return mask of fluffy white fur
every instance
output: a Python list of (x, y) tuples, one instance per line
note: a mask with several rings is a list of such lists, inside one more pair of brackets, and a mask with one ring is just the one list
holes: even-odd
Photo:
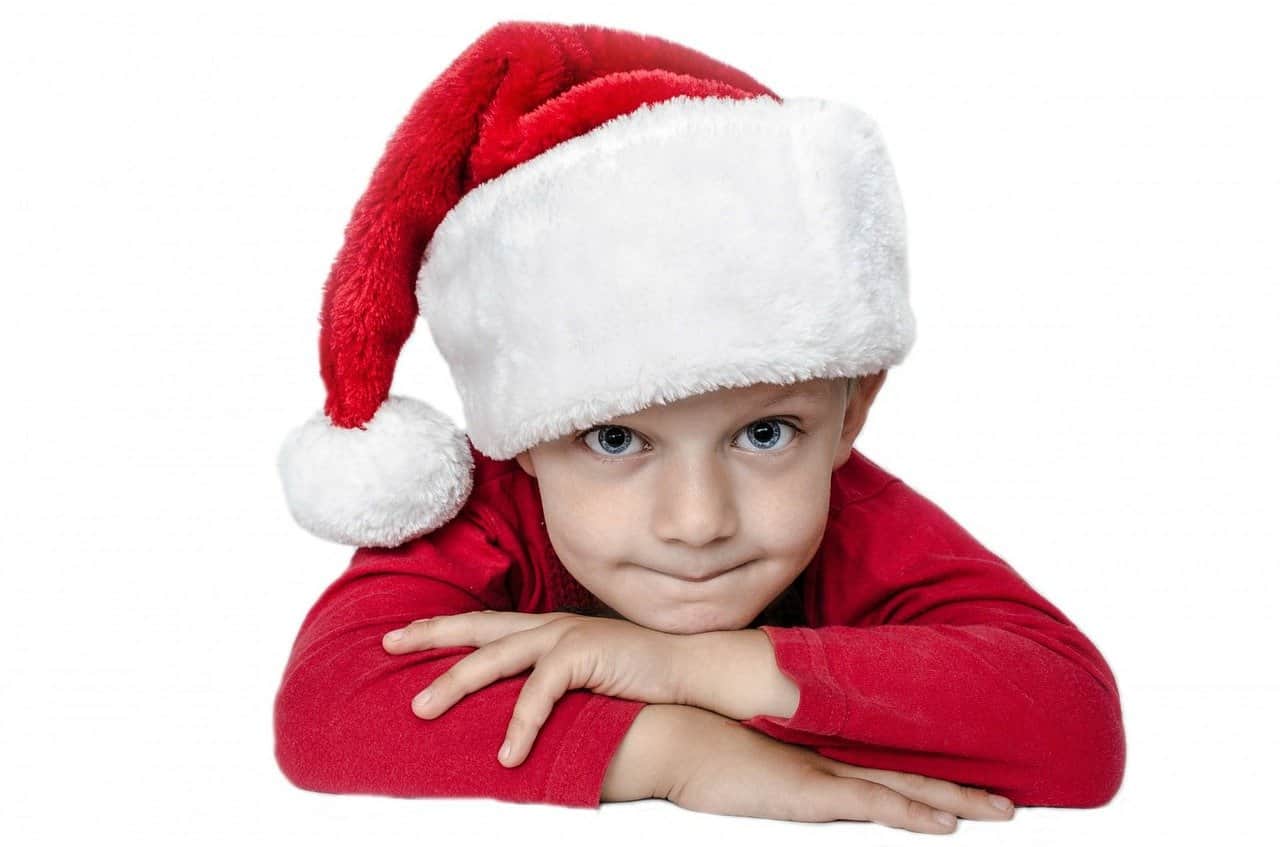
[(472, 443), (485, 455), (504, 460), (537, 443), (652, 405), (724, 387), (865, 374), (900, 363), (914, 342), (915, 326), (908, 299), (905, 221), (897, 184), (879, 131), (869, 117), (854, 107), (830, 101), (679, 97), (620, 117), (555, 147), (471, 191), (446, 215), (429, 246), (418, 280), (419, 307), (458, 387)]
[(420, 401), (391, 395), (362, 430), (335, 427), (322, 411), (289, 434), (279, 451), (278, 464), (289, 508), (297, 522), (315, 535), (349, 545), (390, 547), (430, 531), (452, 519), (464, 505), (472, 490), (474, 463), (466, 437), (445, 414)]

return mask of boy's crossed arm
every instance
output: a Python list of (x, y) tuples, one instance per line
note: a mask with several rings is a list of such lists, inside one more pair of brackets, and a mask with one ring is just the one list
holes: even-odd
[[(1114, 795), (1123, 766), (1123, 736), (1109, 672), (1083, 636), (1071, 624), (1031, 610), (1036, 604), (1029, 596), (1016, 608), (1009, 600), (962, 601), (964, 579), (959, 580), (945, 616), (949, 621), (978, 620), (975, 624), (917, 622), (863, 627), (841, 626), (751, 629), (684, 635), (657, 632), (626, 621), (562, 613), (534, 614), (485, 611), (418, 621), (384, 639), (384, 650), (402, 653), (451, 645), (477, 647), (413, 700), (417, 716), (434, 720), (463, 698), (530, 668), (509, 718), (502, 764), (520, 766), (561, 696), (576, 688), (647, 703), (693, 706), (724, 715), (785, 742), (809, 746), (836, 760), (988, 787), (1026, 805), (1097, 806)], [(988, 581), (1013, 572), (999, 562), (972, 562), (967, 567), (985, 570)], [(946, 579), (925, 581), (935, 592)], [(906, 596), (904, 609), (919, 599)]]
[[(773, 644), (766, 649), (746, 632), (706, 633), (703, 671), (688, 677), (684, 703), (720, 713), (781, 741), (808, 746), (828, 757), (870, 767), (913, 772), (986, 788), (1023, 805), (1094, 807), (1107, 803), (1117, 792), (1124, 771), (1125, 745), (1118, 695), (1105, 674), (1099, 677), (1069, 641), (1044, 630), (1004, 623), (761, 628)], [(787, 695), (776, 682), (780, 671), (799, 691), (798, 695)]]

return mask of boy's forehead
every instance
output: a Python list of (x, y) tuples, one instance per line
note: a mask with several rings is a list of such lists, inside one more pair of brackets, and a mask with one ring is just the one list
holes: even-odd
[(803, 397), (808, 398), (824, 398), (828, 396), (829, 380), (819, 379), (785, 385), (763, 384), (750, 387), (754, 389), (763, 389), (763, 396), (767, 397), (766, 405), (771, 405), (775, 403), (790, 399)]

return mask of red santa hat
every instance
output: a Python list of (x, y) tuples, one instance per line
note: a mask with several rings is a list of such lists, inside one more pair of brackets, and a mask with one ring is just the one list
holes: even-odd
[[(327, 395), (323, 410), (289, 435), (279, 452), (279, 468), (291, 513), (303, 527), (324, 538), (353, 545), (396, 546), (453, 519), (471, 494), (474, 449), (496, 460), (508, 459), (532, 446), (643, 408), (722, 388), (864, 375), (900, 363), (914, 342), (914, 320), (908, 304), (905, 227), (900, 196), (881, 135), (870, 117), (850, 105), (809, 98), (783, 99), (744, 73), (699, 52), (657, 37), (589, 25), (508, 21), (492, 27), (461, 54), (420, 96), (390, 140), (354, 210), (323, 291), (319, 361)], [(467, 432), (423, 401), (389, 395), (397, 356), (421, 312), (462, 400)]]

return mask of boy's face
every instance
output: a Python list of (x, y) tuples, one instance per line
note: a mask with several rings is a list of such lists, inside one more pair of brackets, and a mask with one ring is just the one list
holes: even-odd
[(845, 378), (817, 379), (788, 386), (765, 384), (719, 390), (646, 409), (532, 448), (516, 457), (524, 471), (537, 478), (548, 535), (562, 564), (580, 583), (618, 615), (651, 629), (681, 634), (744, 628), (788, 587), (813, 558), (825, 533), (832, 472), (844, 464), (887, 370), (855, 380), (851, 391)]

